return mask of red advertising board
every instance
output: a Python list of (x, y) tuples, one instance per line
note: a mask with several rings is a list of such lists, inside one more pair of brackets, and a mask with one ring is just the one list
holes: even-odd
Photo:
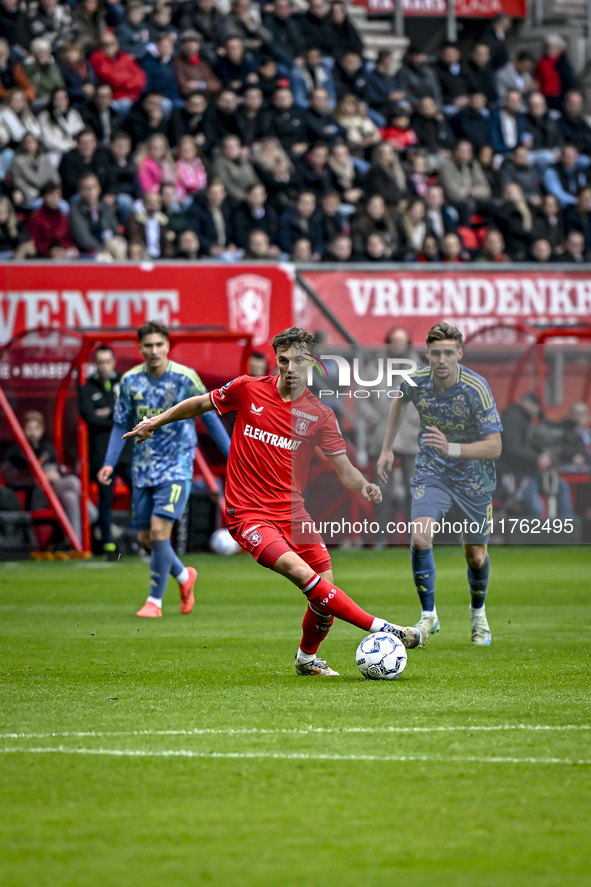
[[(305, 280), (359, 342), (377, 344), (383, 342), (387, 330), (396, 324), (409, 329), (414, 342), (423, 342), (428, 329), (436, 322), (445, 320), (456, 325), (467, 335), (483, 328), (519, 322), (538, 325), (591, 324), (591, 276), (588, 272), (516, 271), (515, 267), (497, 272), (470, 270), (436, 272), (424, 270), (419, 271), (357, 271), (353, 268), (345, 271), (316, 270), (301, 272)], [(295, 301), (296, 323), (313, 329), (325, 329), (331, 325), (299, 287)], [(499, 341), (510, 340), (511, 330), (498, 330)]]
[[(527, 5), (526, 0), (456, 0), (455, 8), (457, 18), (491, 18), (501, 13), (505, 13), (513, 18), (524, 18), (527, 13)], [(447, 0), (403, 0), (404, 16), (444, 17), (447, 13)], [(365, 7), (369, 14), (393, 14), (395, 7), (395, 0), (354, 0), (354, 5)]]
[(0, 265), (0, 346), (24, 330), (39, 328), (135, 328), (148, 319), (160, 319), (172, 327), (214, 327), (252, 334), (254, 347), (264, 345), (275, 332), (291, 325), (292, 281), (290, 271), (280, 266), (267, 265), (189, 264), (164, 263), (139, 265), (90, 264), (82, 263), (63, 265), (37, 263)]
[[(292, 307), (293, 280), (290, 267), (277, 265), (179, 264), (132, 265), (9, 263), (0, 265), (0, 346), (28, 328), (135, 328), (148, 319), (161, 319), (174, 327), (212, 327), (253, 334), (254, 347), (262, 347), (278, 331), (294, 323)], [(388, 326), (402, 322), (420, 342), (431, 324), (443, 318), (454, 321), (468, 334), (486, 326), (517, 321), (536, 324), (591, 323), (591, 275), (581, 271), (517, 271), (515, 266), (494, 272), (476, 270), (475, 266), (455, 271), (433, 271), (417, 265), (416, 270), (316, 270), (300, 272), (327, 305), (360, 342), (380, 343)], [(316, 330), (329, 324), (299, 288), (295, 289), (295, 322)]]

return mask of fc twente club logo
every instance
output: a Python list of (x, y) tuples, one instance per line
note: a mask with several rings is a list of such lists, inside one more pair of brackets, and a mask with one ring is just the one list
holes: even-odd
[(270, 311), (270, 301), (272, 285), (270, 280), (255, 274), (244, 274), (230, 279), (227, 283), (227, 290), (229, 317), (229, 324), (232, 331), (252, 334), (254, 346), (259, 346), (267, 342), (269, 335)]
[(295, 432), (299, 435), (304, 436), (306, 433), (310, 424), (308, 420), (301, 418), (297, 418), (295, 426)]

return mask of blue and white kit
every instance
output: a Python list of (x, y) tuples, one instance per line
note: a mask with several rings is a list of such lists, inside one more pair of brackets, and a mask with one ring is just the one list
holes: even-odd
[(416, 477), (410, 482), (413, 493), (411, 519), (428, 516), (440, 521), (454, 502), (466, 521), (479, 524), (479, 532), (464, 532), (464, 541), (474, 544), (484, 544), (488, 538), (490, 521), (492, 517), (492, 492), (496, 486), (496, 473), (494, 460), (460, 458), (445, 456), (432, 446), (427, 446), (422, 442), (428, 426), (434, 426), (443, 432), (450, 443), (473, 443), (504, 429), (488, 382), (482, 376), (459, 364), (456, 383), (443, 392), (436, 389), (430, 367), (421, 367), (409, 377), (417, 384), (413, 387), (406, 380), (401, 384), (402, 402), (414, 402), (420, 417), (419, 449), (416, 459)]
[[(182, 515), (190, 490), (197, 439), (195, 420), (191, 418), (158, 428), (149, 440), (134, 448), (132, 467), (134, 522), (138, 529), (147, 529), (150, 525), (151, 514), (173, 521)], [(206, 393), (206, 388), (196, 372), (188, 367), (169, 361), (166, 371), (158, 378), (150, 376), (144, 364), (136, 366), (122, 377), (119, 396), (115, 405), (114, 424), (105, 461), (106, 465), (114, 466), (125, 443), (121, 436), (146, 417), (150, 418), (160, 414), (185, 399)], [(218, 447), (227, 456), (229, 449), (229, 437), (218, 416), (211, 411), (202, 417)]]

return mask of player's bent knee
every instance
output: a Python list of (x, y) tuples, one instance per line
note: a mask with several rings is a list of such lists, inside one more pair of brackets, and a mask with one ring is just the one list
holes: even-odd
[(169, 521), (168, 521), (155, 516), (152, 519), (149, 534), (150, 543), (151, 542), (165, 541), (171, 537), (173, 524)]
[(295, 584), (301, 587), (312, 578), (314, 574), (314, 570), (299, 557), (296, 553), (289, 549), (280, 556), (276, 561), (272, 569), (289, 579)]
[(487, 550), (485, 546), (471, 547), (465, 547), (465, 557), (469, 566), (475, 568), (479, 568), (483, 566), (486, 560)]

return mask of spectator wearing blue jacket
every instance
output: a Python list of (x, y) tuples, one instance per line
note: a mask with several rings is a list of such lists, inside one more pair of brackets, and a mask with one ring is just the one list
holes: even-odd
[(556, 197), (561, 207), (574, 206), (577, 202), (577, 196), (581, 188), (589, 184), (588, 168), (591, 164), (591, 159), (585, 155), (579, 155), (578, 151), (574, 145), (566, 145), (562, 148), (559, 160), (556, 164), (545, 171), (542, 182), (546, 191)]
[(138, 61), (144, 57), (150, 38), (150, 29), (148, 23), (144, 21), (145, 17), (144, 4), (141, 0), (133, 0), (127, 5), (125, 16), (115, 31), (121, 51), (130, 55)]
[(162, 33), (158, 38), (155, 44), (149, 44), (146, 54), (140, 63), (147, 77), (146, 92), (157, 92), (166, 99), (166, 111), (168, 117), (172, 107), (180, 107), (185, 103), (178, 90), (172, 61), (174, 50), (174, 37), (167, 33)]
[(509, 156), (515, 147), (523, 142), (524, 136), (527, 130), (527, 123), (525, 114), (521, 112), (522, 98), (521, 93), (517, 90), (509, 90), (506, 94), (503, 106), (499, 109), (492, 109), (490, 120), (490, 143), (497, 154)]
[(397, 79), (393, 72), (394, 68), (394, 60), (393, 53), (388, 50), (380, 50), (375, 67), (367, 73), (366, 79), (365, 100), (371, 109), (383, 117), (383, 123), (378, 125), (385, 126), (392, 113), (395, 106), (405, 100), (406, 94), (398, 86)]
[(328, 106), (331, 111), (336, 105), (336, 95), (333, 75), (331, 67), (328, 61), (323, 59), (319, 48), (311, 48), (305, 51), (303, 64), (295, 65), (292, 69), (290, 76), (291, 86), (294, 97), (294, 103), (298, 108), (305, 110), (309, 109), (311, 96), (314, 89), (321, 88), (327, 91), (329, 98)]

